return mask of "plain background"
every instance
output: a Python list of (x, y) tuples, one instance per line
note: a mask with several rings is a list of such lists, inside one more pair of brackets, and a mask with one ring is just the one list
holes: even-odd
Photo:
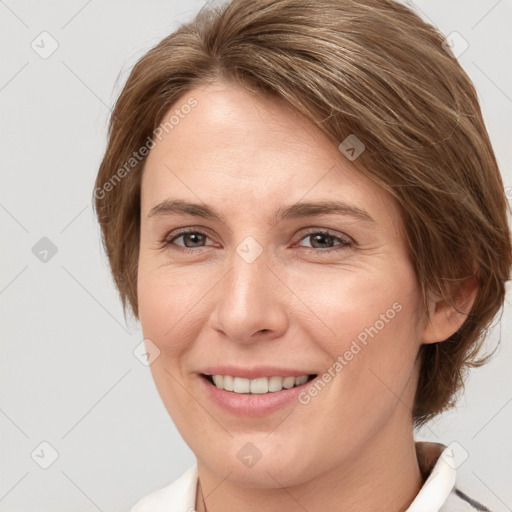
[[(0, 361), (0, 422), (2, 449), (0, 468), (0, 512), (127, 511), (142, 496), (173, 481), (195, 462), (194, 455), (180, 436), (160, 400), (148, 369), (132, 354), (143, 338), (137, 322), (125, 323), (117, 294), (112, 284), (91, 204), (94, 180), (105, 146), (108, 114), (130, 68), (143, 53), (199, 10), (203, 2), (94, 0), (42, 1), (0, 0), (0, 33), (2, 64), (0, 81), (2, 174), (0, 205), (2, 256), (0, 283), (2, 354)], [(510, 295), (502, 318), (490, 336), (490, 347), (501, 337), (501, 346), (492, 362), (472, 374), (457, 410), (441, 417), (417, 434), (417, 438), (454, 444), (458, 469), (469, 493), (482, 499), (495, 512), (512, 510), (511, 474), (512, 458), (511, 314)], [(511, 146), (512, 74), (507, 55), (511, 54), (510, 24), (512, 8), (511, 0), (460, 0), (418, 1), (407, 3), (447, 35), (456, 30), (470, 46), (458, 58), (477, 88), (485, 119), (501, 168), (508, 196), (512, 197)], [(50, 50), (54, 39), (59, 46), (50, 57), (42, 58), (39, 53)], [(58, 457), (46, 470), (40, 466), (50, 462), (54, 449)]]

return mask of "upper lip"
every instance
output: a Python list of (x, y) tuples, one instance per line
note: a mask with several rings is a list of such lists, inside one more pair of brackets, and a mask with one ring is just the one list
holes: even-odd
[(246, 368), (226, 365), (219, 366), (211, 366), (202, 369), (198, 372), (207, 375), (218, 375), (240, 377), (250, 379), (265, 377), (279, 376), (284, 377), (292, 376), (296, 377), (304, 375), (311, 375), (317, 373), (306, 370), (294, 369), (272, 366), (262, 366)]

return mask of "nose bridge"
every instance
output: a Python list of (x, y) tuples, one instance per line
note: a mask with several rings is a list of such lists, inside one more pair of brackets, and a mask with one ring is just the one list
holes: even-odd
[(288, 315), (284, 301), (282, 300), (283, 294), (279, 287), (278, 280), (270, 268), (269, 253), (253, 236), (247, 236), (236, 247), (231, 256), (231, 269), (223, 281), (222, 291), (219, 295), (215, 310), (213, 324), (216, 329), (221, 330), (230, 337), (238, 341), (248, 341), (251, 336), (262, 330), (272, 331), (274, 335), (280, 335), (286, 327)]

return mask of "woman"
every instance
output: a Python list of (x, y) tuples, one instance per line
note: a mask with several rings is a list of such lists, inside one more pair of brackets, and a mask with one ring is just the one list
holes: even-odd
[(413, 430), (454, 404), (465, 370), (474, 364), (485, 331), (502, 306), (511, 264), (511, 245), (504, 188), (472, 84), (437, 31), (405, 7), (389, 0), (233, 0), (222, 8), (207, 9), (151, 49), (135, 66), (113, 110), (108, 146), (95, 183), (95, 205), (114, 278), (123, 302), (141, 322), (151, 371), (166, 408), (198, 462), (172, 484), (141, 499), (131, 512), (268, 510), (424, 511), (489, 510), (466, 494), (456, 478), (450, 447), (414, 441)]

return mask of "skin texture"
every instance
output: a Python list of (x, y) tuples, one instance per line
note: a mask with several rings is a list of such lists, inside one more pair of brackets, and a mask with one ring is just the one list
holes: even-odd
[[(422, 485), (415, 452), (411, 413), (419, 366), (417, 356), (420, 344), (443, 341), (459, 328), (465, 318), (432, 294), (429, 324), (423, 314), (419, 287), (400, 232), (401, 216), (394, 198), (359, 172), (318, 128), (279, 99), (264, 98), (235, 85), (218, 83), (191, 90), (172, 106), (165, 118), (192, 96), (198, 103), (150, 152), (144, 169), (141, 200), (141, 238), (138, 275), (139, 316), (144, 336), (158, 347), (161, 355), (151, 364), (152, 374), (165, 407), (197, 459), (199, 476), (208, 511), (299, 511), (308, 510), (395, 511), (407, 509)], [(277, 364), (322, 375), (350, 347), (353, 340), (397, 303), (402, 307), (314, 398), (306, 405), (294, 402), (265, 417), (235, 417), (222, 410), (204, 395), (198, 371), (208, 365), (229, 363), (246, 367)], [(340, 199), (367, 212), (375, 221), (370, 223), (345, 214), (274, 221), (275, 211), (285, 203)], [(147, 216), (152, 207), (167, 199), (179, 199), (213, 206), (223, 214), (224, 222), (184, 214)], [(256, 240), (263, 252), (249, 264), (235, 250), (248, 235)], [(252, 468), (241, 463), (236, 453), (249, 441), (263, 454)], [(207, 236), (178, 236), (178, 228), (192, 227)], [(323, 228), (331, 231), (334, 238), (311, 236)], [(161, 240), (174, 238), (173, 245), (164, 248)], [(197, 510), (205, 510), (198, 491)], [(351, 242), (347, 247), (336, 236)], [(187, 246), (192, 252), (179, 252)]]

